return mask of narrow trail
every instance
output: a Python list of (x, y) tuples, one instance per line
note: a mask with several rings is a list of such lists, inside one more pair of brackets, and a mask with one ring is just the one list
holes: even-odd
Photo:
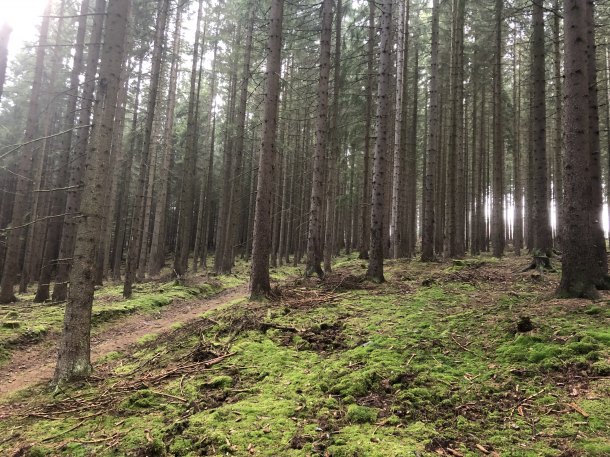
[[(115, 322), (111, 326), (92, 336), (91, 346), (92, 358), (93, 363), (108, 353), (115, 351), (121, 351), (136, 343), (144, 335), (169, 331), (175, 323), (185, 323), (197, 319), (203, 312), (217, 308), (224, 304), (247, 296), (247, 283), (224, 291), (212, 297), (198, 300), (184, 300), (176, 301), (154, 314), (137, 313)], [(59, 336), (54, 336), (46, 339), (43, 343), (15, 351), (9, 363), (0, 368), (0, 401), (18, 391), (37, 384), (50, 381), (53, 375)]]

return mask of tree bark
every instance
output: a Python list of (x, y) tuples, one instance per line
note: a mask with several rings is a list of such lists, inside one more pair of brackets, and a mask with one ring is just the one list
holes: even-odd
[[(416, 255), (417, 233), (417, 214), (418, 162), (418, 144), (417, 140), (419, 108), (419, 77), (420, 73), (419, 60), (419, 47), (417, 41), (414, 43), (415, 51), (413, 69), (411, 118), (407, 137), (406, 174), (406, 194), (405, 198), (406, 202), (405, 221), (406, 226), (404, 243), (405, 247), (404, 251), (407, 258), (412, 258)], [(403, 96), (403, 101), (406, 109), (406, 92)], [(403, 131), (407, 132), (406, 124)], [(423, 204), (421, 208), (423, 211)]]
[(514, 139), (514, 148), (513, 169), (514, 181), (515, 213), (513, 243), (515, 255), (520, 257), (523, 246), (523, 192), (522, 169), (521, 128), (521, 78), (517, 68), (521, 66), (516, 41), (516, 28), (514, 38), (513, 63), (513, 89), (514, 123), (513, 131)]
[(390, 256), (395, 259), (400, 257), (402, 241), (401, 237), (402, 229), (406, 221), (401, 220), (401, 208), (406, 202), (401, 202), (401, 195), (402, 183), (405, 178), (403, 174), (404, 166), (404, 154), (406, 142), (406, 130), (402, 127), (407, 124), (407, 105), (406, 101), (407, 95), (408, 43), (408, 27), (410, 0), (405, 3), (401, 2), (399, 6), (400, 11), (398, 20), (397, 41), (395, 109), (394, 124), (394, 136), (391, 205), (390, 228)]
[(235, 246), (237, 246), (239, 222), (238, 217), (240, 206), (240, 201), (242, 197), (243, 185), (244, 180), (242, 178), (244, 149), (246, 126), (246, 121), (249, 83), (251, 78), (251, 60), (253, 43), (254, 23), (252, 10), (253, 6), (250, 2), (246, 17), (247, 25), (248, 23), (240, 87), (240, 93), (236, 117), (236, 140), (234, 144), (233, 159), (233, 178), (231, 181), (229, 203), (230, 201), (229, 218), (227, 225), (227, 231), (224, 257), (225, 261), (225, 271), (230, 272), (233, 266), (235, 257)]
[(169, 184), (168, 175), (164, 170), (169, 170), (173, 153), (174, 116), (176, 105), (176, 95), (178, 76), (180, 55), (179, 55), (181, 40), (180, 34), (182, 21), (182, 8), (178, 7), (176, 12), (175, 27), (173, 36), (169, 86), (168, 91), (168, 102), (166, 116), (166, 120), (162, 142), (162, 150), (161, 169), (163, 172), (159, 174), (159, 179), (157, 195), (155, 206), (155, 212), (149, 257), (148, 270), (149, 276), (158, 276), (164, 261), (164, 241), (162, 238), (162, 227), (165, 221), (165, 212), (167, 207), (168, 191)]
[(504, 201), (504, 149), (502, 103), (502, 27), (503, 23), (502, 16), (504, 2), (501, 0), (496, 0), (495, 13), (495, 28), (494, 75), (494, 117), (493, 140), (493, 175), (492, 198), (492, 248), (494, 257), (500, 257), (504, 256), (505, 242)]
[(533, 0), (533, 15), (532, 19), (533, 25), (532, 49), (533, 107), (533, 118), (532, 122), (533, 136), (534, 191), (533, 198), (533, 224), (534, 236), (533, 253), (535, 257), (542, 256), (548, 257), (552, 255), (552, 237), (550, 221), (548, 210), (549, 206), (548, 191), (548, 168), (546, 146), (546, 83), (544, 29), (544, 21), (543, 0)]
[(603, 209), (600, 135), (599, 122), (597, 66), (594, 9), (594, 0), (587, 0), (585, 21), (587, 32), (587, 70), (589, 93), (589, 141), (591, 184), (591, 212), (590, 216), (593, 239), (594, 256), (597, 269), (595, 276), (596, 286), (601, 289), (610, 289), (610, 281), (607, 277), (608, 269), (608, 264), (605, 239), (601, 221)]
[(463, 71), (459, 71), (463, 61), (463, 48), (464, 22), (463, 17), (465, 0), (453, 0), (453, 25), (451, 55), (450, 76), (449, 116), (448, 157), (446, 194), (445, 255), (450, 258), (463, 257), (463, 239), (460, 243), (458, 231), (463, 237), (463, 230), (459, 230), (460, 218), (459, 213), (463, 210), (461, 202), (463, 198), (459, 191), (458, 181), (462, 179), (459, 172), (463, 173), (463, 150), (461, 142), (463, 122)]
[(91, 132), (92, 138), (89, 148), (88, 164), (85, 174), (81, 208), (81, 216), (77, 228), (73, 267), (70, 274), (71, 291), (66, 307), (63, 329), (54, 377), (54, 383), (68, 382), (86, 377), (91, 373), (90, 342), (91, 315), (94, 291), (94, 271), (96, 259), (96, 251), (99, 244), (99, 227), (103, 220), (102, 189), (110, 158), (113, 123), (115, 115), (120, 82), (120, 75), (124, 57), (124, 48), (130, 5), (130, 0), (110, 0), (107, 13), (107, 22), (100, 69), (100, 77), (97, 86), (94, 115), (94, 125)]
[(370, 169), (371, 161), (370, 157), (371, 149), (371, 130), (373, 107), (373, 69), (375, 34), (375, 4), (374, 0), (368, 0), (369, 9), (368, 28), (367, 57), (366, 107), (365, 112), (363, 170), (362, 186), (363, 190), (362, 196), (361, 225), (359, 256), (360, 259), (368, 259), (370, 246), (370, 233), (371, 207), (370, 203), (371, 187), (371, 176)]
[(28, 113), (23, 141), (24, 145), (21, 149), (17, 167), (17, 182), (10, 226), (15, 228), (9, 230), (6, 241), (6, 251), (3, 272), (0, 284), (0, 303), (9, 303), (15, 301), (14, 289), (19, 271), (19, 260), (21, 248), (21, 236), (27, 233), (27, 229), (22, 228), (27, 219), (27, 208), (31, 193), (30, 179), (34, 157), (36, 146), (31, 143), (39, 132), (40, 99), (43, 80), (43, 75), (49, 28), (50, 1), (43, 16), (40, 32), (39, 45), (36, 51), (36, 58), (34, 76), (28, 109)]
[(427, 151), (426, 156), (426, 171), (423, 190), (424, 196), (422, 244), (422, 261), (427, 262), (435, 260), (434, 252), (436, 224), (435, 217), (436, 171), (439, 140), (439, 111), (438, 74), (439, 30), (439, 5), (438, 0), (433, 0), (432, 25), (429, 94)]
[(392, 48), (391, 39), (392, 15), (392, 0), (384, 0), (381, 5), (381, 34), (377, 101), (378, 99), (375, 151), (374, 157), (372, 195), (370, 257), (367, 272), (367, 277), (376, 282), (384, 282), (383, 266), (384, 254), (384, 203), (385, 189), (386, 157), (388, 147), (390, 99), (391, 59)]
[(180, 214), (178, 244), (174, 260), (174, 274), (179, 278), (185, 275), (188, 267), (188, 259), (190, 251), (190, 242), (192, 231), (193, 210), (195, 193), (196, 149), (196, 140), (195, 136), (196, 130), (195, 118), (197, 78), (197, 71), (200, 41), (200, 28), (203, 11), (203, 0), (199, 0), (195, 39), (190, 82), (190, 92), (188, 106), (186, 149), (185, 154), (183, 174), (183, 183), (180, 195)]
[(90, 129), (86, 126), (90, 125), (95, 87), (95, 79), (98, 69), (103, 29), (105, 18), (106, 0), (96, 0), (95, 11), (90, 39), (92, 43), (88, 51), (81, 106), (78, 124), (79, 128), (76, 135), (74, 147), (74, 154), (71, 160), (69, 172), (68, 192), (66, 198), (64, 226), (62, 232), (57, 271), (52, 296), (53, 301), (57, 302), (66, 301), (68, 292), (68, 282), (74, 249), (77, 219), (75, 216), (78, 212), (80, 207), (82, 191), (84, 184), (83, 177), (85, 170), (85, 166)]
[(326, 225), (324, 245), (324, 272), (329, 274), (332, 270), (332, 258), (334, 254), (336, 233), (337, 228), (334, 223), (334, 218), (336, 210), (336, 203), (338, 183), (336, 178), (337, 170), (337, 166), (340, 156), (341, 141), (340, 134), (340, 117), (339, 100), (341, 88), (341, 50), (342, 42), (341, 38), (342, 28), (342, 0), (336, 0), (335, 39), (334, 74), (333, 80), (334, 82), (334, 88), (332, 112), (332, 121), (331, 142), (329, 150), (329, 160), (326, 195)]
[[(63, 127), (66, 132), (62, 137), (61, 147), (66, 160), (59, 164), (59, 169), (56, 176), (55, 187), (59, 188), (69, 183), (70, 156), (69, 152), (72, 146), (73, 130), (75, 123), (76, 110), (78, 95), (79, 78), (84, 68), (84, 53), (87, 18), (90, 4), (89, 0), (83, 0), (80, 11), (81, 15), (78, 20), (78, 26), (75, 43), (75, 52), (70, 77), (70, 81)], [(51, 220), (47, 232), (47, 239), (44, 250), (40, 275), (36, 294), (34, 302), (46, 302), (50, 297), (50, 284), (55, 263), (58, 256), (64, 217)], [(64, 211), (66, 202), (66, 192), (54, 191), (52, 198), (52, 212), (59, 215)]]
[(305, 273), (307, 277), (316, 274), (321, 279), (324, 275), (321, 264), (323, 257), (323, 211), (324, 181), (326, 161), (325, 160), (328, 136), (328, 98), (331, 50), (333, 4), (332, 0), (322, 0), (322, 19), (320, 45), (320, 70), (318, 84), (318, 106), (316, 132), (316, 143), (313, 164), (312, 187), (310, 207), (307, 247), (307, 263)]
[[(161, 8), (157, 17), (153, 47), (150, 86), (147, 107), (147, 116), (144, 130), (143, 147), (141, 152), (142, 156), (139, 173), (138, 192), (134, 209), (131, 234), (129, 245), (123, 292), (124, 298), (130, 298), (132, 294), (132, 288), (138, 267), (143, 237), (143, 231), (149, 228), (141, 226), (144, 216), (147, 187), (147, 182), (149, 178), (149, 170), (153, 165), (153, 151), (152, 142), (153, 128), (161, 71), (162, 50), (163, 48), (170, 0), (161, 0)], [(198, 44), (196, 44), (194, 58), (197, 57)], [(199, 38), (198, 32), (195, 37)]]
[(564, 221), (562, 237), (563, 254), (562, 259), (562, 275), (558, 291), (559, 296), (596, 298), (598, 294), (595, 283), (599, 273), (594, 246), (595, 241), (593, 232), (595, 221), (591, 210), (592, 204), (591, 171), (591, 150), (582, 145), (588, 145), (590, 140), (589, 115), (589, 93), (587, 19), (587, 0), (564, 0), (564, 38), (565, 44), (564, 67), (565, 71), (564, 120), (564, 141), (565, 149), (564, 172)]
[(272, 0), (270, 14), (266, 77), (264, 125), (259, 163), (256, 203), (253, 233), (253, 247), (250, 283), (249, 287), (251, 296), (254, 299), (269, 295), (271, 291), (269, 272), (270, 237), (271, 227), (272, 188), (274, 171), (275, 151), (278, 117), (278, 104), (280, 84), (283, 11), (284, 0)]
[[(561, 250), (561, 228), (563, 225), (563, 217), (562, 213), (563, 203), (563, 178), (562, 174), (563, 166), (563, 143), (562, 139), (563, 133), (562, 123), (563, 103), (563, 81), (561, 63), (561, 19), (558, 13), (553, 15), (553, 43), (554, 57), (553, 61), (554, 75), (554, 86), (555, 92), (554, 96), (555, 114), (554, 160), (553, 186), (556, 212), (556, 228), (557, 226), (556, 246)], [(559, 12), (561, 0), (554, 0), (554, 11)]]

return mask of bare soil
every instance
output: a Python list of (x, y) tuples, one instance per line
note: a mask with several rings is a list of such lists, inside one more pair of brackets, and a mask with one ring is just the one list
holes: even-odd
[[(247, 296), (247, 285), (242, 285), (224, 291), (213, 297), (199, 300), (177, 300), (154, 314), (136, 313), (113, 323), (93, 336), (91, 342), (92, 362), (94, 363), (110, 352), (121, 351), (136, 343), (142, 337), (149, 334), (169, 331), (174, 324), (185, 324), (198, 318), (202, 313), (219, 307), (224, 304)], [(52, 379), (59, 337), (55, 335), (36, 345), (15, 351), (9, 363), (0, 368), (0, 400), (5, 398), (18, 391), (40, 383), (48, 382)]]

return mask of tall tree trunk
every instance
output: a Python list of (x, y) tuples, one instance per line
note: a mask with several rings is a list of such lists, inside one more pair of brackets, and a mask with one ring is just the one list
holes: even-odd
[[(463, 256), (463, 240), (460, 244), (458, 237), (458, 232), (462, 232), (458, 228), (461, 219), (458, 214), (463, 209), (460, 203), (463, 199), (458, 190), (458, 183), (460, 171), (463, 173), (463, 150), (460, 140), (463, 135), (462, 131), (463, 91), (463, 72), (459, 68), (462, 63), (464, 24), (463, 17), (465, 0), (453, 0), (453, 26), (451, 51), (449, 112), (448, 157), (446, 194), (445, 255), (451, 258)], [(461, 171), (459, 166), (460, 162), (462, 164)]]
[[(70, 81), (63, 127), (66, 132), (61, 139), (61, 148), (66, 159), (60, 163), (56, 177), (55, 188), (65, 187), (70, 178), (69, 173), (71, 158), (69, 152), (72, 146), (72, 134), (75, 121), (78, 94), (79, 78), (84, 68), (84, 52), (87, 21), (87, 14), (89, 10), (89, 0), (82, 0), (75, 43), (75, 51), (72, 68), (70, 74)], [(59, 253), (61, 234), (64, 218), (50, 220), (47, 232), (47, 237), (42, 262), (42, 266), (35, 298), (35, 302), (44, 302), (50, 298), (50, 282), (52, 277), (53, 267)], [(66, 194), (60, 191), (54, 191), (52, 198), (52, 214), (60, 214), (65, 210)]]
[(272, 190), (274, 170), (275, 151), (278, 117), (278, 104), (280, 88), (282, 32), (284, 0), (272, 0), (270, 13), (266, 79), (264, 125), (260, 153), (255, 215), (253, 234), (253, 246), (250, 285), (250, 293), (252, 298), (256, 298), (270, 294), (271, 290), (269, 274), (269, 258), (271, 243), (270, 237), (271, 225)]
[(371, 187), (371, 176), (370, 169), (371, 161), (370, 157), (371, 149), (371, 130), (373, 107), (373, 68), (375, 36), (375, 4), (374, 0), (368, 0), (369, 11), (368, 26), (367, 59), (366, 107), (365, 112), (363, 170), (362, 186), (363, 190), (362, 196), (361, 227), (359, 253), (359, 259), (368, 259), (370, 246), (370, 232), (371, 228), (370, 223), (371, 207), (370, 203)]
[(548, 168), (546, 148), (546, 83), (544, 29), (544, 14), (542, 0), (533, 0), (533, 13), (532, 20), (533, 24), (532, 51), (533, 107), (533, 118), (532, 122), (533, 136), (534, 189), (532, 210), (533, 216), (534, 243), (533, 248), (534, 256), (552, 256), (552, 236), (548, 208)]
[(597, 297), (596, 283), (599, 273), (599, 267), (596, 263), (594, 228), (595, 221), (591, 209), (592, 196), (591, 173), (591, 152), (589, 148), (582, 148), (590, 142), (589, 114), (589, 80), (588, 73), (587, 0), (564, 0), (564, 38), (565, 44), (564, 67), (565, 71), (564, 120), (564, 141), (565, 149), (564, 172), (564, 221), (562, 237), (562, 276), (558, 291), (558, 295), (572, 297)]
[[(124, 298), (130, 298), (132, 294), (132, 288), (138, 266), (143, 236), (143, 232), (148, 227), (142, 227), (142, 221), (144, 217), (145, 203), (147, 188), (147, 180), (149, 176), (149, 167), (152, 167), (153, 158), (152, 135), (159, 86), (162, 52), (170, 0), (160, 0), (161, 8), (158, 15), (155, 28), (155, 35), (153, 49), (150, 86), (147, 107), (147, 116), (144, 130), (143, 147), (141, 152), (142, 156), (140, 166), (138, 188), (132, 223), (131, 238), (129, 244), (123, 292)], [(194, 58), (197, 58), (198, 43), (195, 44)], [(199, 38), (198, 32), (195, 39)]]
[(116, 280), (120, 279), (121, 266), (125, 241), (128, 231), (128, 222), (130, 198), (130, 191), (131, 187), (133, 162), (135, 154), (139, 147), (139, 135), (137, 131), (139, 115), (139, 107), (143, 74), (143, 69), (144, 55), (140, 55), (139, 60), (132, 116), (130, 134), (131, 135), (129, 148), (123, 169), (120, 176), (120, 182), (119, 199), (117, 203), (117, 223), (114, 231), (112, 273), (112, 278)]
[[(606, 108), (606, 114), (605, 118), (606, 122), (606, 140), (607, 162), (606, 185), (606, 201), (610, 209), (610, 43), (606, 40), (605, 47), (605, 64), (606, 98), (605, 102)], [(610, 210), (609, 211), (609, 219), (610, 217)], [(610, 218), (608, 222), (610, 225)]]
[(164, 170), (169, 170), (173, 153), (174, 116), (176, 105), (176, 95), (178, 76), (180, 55), (179, 55), (181, 40), (180, 35), (182, 19), (182, 8), (178, 7), (176, 12), (175, 27), (173, 36), (169, 86), (168, 91), (168, 102), (166, 116), (166, 120), (162, 142), (162, 148), (161, 171), (159, 178), (157, 196), (155, 204), (155, 212), (148, 267), (148, 274), (153, 277), (159, 275), (164, 259), (164, 243), (162, 237), (162, 227), (165, 221), (165, 212), (167, 207), (168, 191), (169, 183), (168, 174)]
[(179, 244), (175, 254), (174, 265), (175, 274), (180, 278), (186, 273), (188, 266), (188, 259), (190, 251), (190, 242), (192, 231), (192, 227), (195, 186), (196, 156), (196, 131), (195, 112), (197, 97), (196, 91), (197, 85), (197, 68), (199, 60), (200, 34), (200, 28), (203, 11), (203, 0), (199, 1), (195, 39), (190, 82), (190, 92), (188, 106), (186, 149), (184, 163), (182, 189), (180, 193), (180, 215), (178, 240)]
[[(49, 138), (59, 116), (60, 108), (53, 98), (64, 91), (64, 85), (60, 83), (59, 73), (60, 71), (61, 55), (59, 47), (55, 46), (52, 49), (48, 71), (46, 92), (51, 95), (42, 114), (42, 127), (39, 135), (45, 138), (41, 143), (41, 154), (36, 154), (39, 158), (33, 162), (35, 172), (32, 185), (34, 189), (41, 189), (47, 185), (51, 186), (53, 182), (51, 170), (55, 170), (53, 149), (56, 139)], [(25, 293), (30, 282), (38, 280), (42, 266), (47, 228), (53, 225), (46, 221), (29, 224), (25, 237), (25, 245), (20, 285), (19, 288), (20, 292)], [(50, 211), (56, 209), (49, 206), (50, 201), (48, 193), (33, 192), (30, 212), (32, 221), (37, 221), (51, 215)], [(57, 13), (59, 17), (53, 36), (53, 42), (58, 44), (63, 35), (65, 25), (64, 14), (66, 6), (66, 0), (59, 2)], [(56, 210), (54, 214), (61, 214), (61, 210)], [(61, 195), (61, 190), (53, 193)], [(58, 222), (52, 219), (51, 222)]]
[(376, 138), (373, 171), (373, 177), (371, 203), (371, 242), (370, 257), (367, 272), (367, 277), (376, 282), (384, 282), (383, 266), (384, 254), (384, 208), (386, 161), (387, 147), (388, 147), (390, 100), (391, 56), (392, 49), (391, 38), (392, 16), (392, 0), (384, 0), (381, 6), (381, 36), (378, 81)]
[(235, 255), (235, 247), (238, 243), (239, 214), (241, 195), (244, 180), (242, 180), (244, 148), (246, 129), (246, 122), (248, 94), (248, 89), (251, 76), (251, 58), (252, 54), (254, 25), (252, 3), (250, 2), (246, 17), (246, 21), (248, 25), (246, 39), (240, 87), (240, 93), (236, 117), (236, 140), (234, 144), (232, 181), (231, 182), (229, 203), (230, 201), (229, 218), (227, 225), (227, 231), (224, 257), (225, 261), (225, 271), (230, 272), (233, 266)]
[(504, 256), (505, 242), (504, 201), (504, 138), (502, 112), (502, 30), (503, 22), (502, 15), (504, 2), (501, 0), (496, 0), (495, 9), (495, 28), (494, 73), (494, 117), (493, 140), (493, 175), (492, 198), (492, 233), (491, 237), (493, 253), (494, 257), (500, 257)]
[[(414, 43), (415, 51), (413, 69), (412, 94), (412, 101), (410, 125), (407, 135), (407, 126), (405, 122), (404, 129), (406, 139), (407, 137), (406, 177), (406, 193), (405, 197), (406, 203), (406, 214), (405, 247), (404, 251), (408, 259), (411, 258), (416, 254), (417, 234), (417, 201), (418, 153), (417, 135), (418, 127), (419, 101), (419, 43)], [(407, 95), (405, 91), (403, 98), (403, 102), (406, 109), (406, 103)]]
[[(477, 196), (478, 190), (478, 173), (477, 166), (481, 163), (478, 159), (478, 150), (479, 132), (481, 128), (482, 120), (479, 115), (479, 99), (478, 95), (479, 87), (479, 80), (476, 75), (478, 67), (475, 63), (473, 67), (472, 92), (472, 131), (471, 174), (470, 178), (471, 182), (470, 216), (470, 252), (473, 257), (479, 254), (478, 237)], [(475, 54), (475, 62), (478, 56)]]
[(422, 261), (429, 262), (435, 260), (434, 246), (436, 226), (435, 215), (436, 174), (439, 139), (439, 107), (438, 76), (439, 30), (439, 5), (438, 0), (433, 0), (432, 25), (429, 95), (427, 147), (426, 158), (426, 171), (423, 190), (424, 196), (422, 243)]
[(96, 257), (96, 250), (99, 244), (99, 227), (103, 220), (102, 203), (104, 196), (101, 192), (110, 159), (112, 132), (120, 83), (119, 77), (124, 58), (124, 45), (130, 6), (130, 0), (110, 0), (107, 13), (107, 22), (100, 69), (100, 77), (97, 89), (94, 114), (94, 125), (91, 132), (92, 138), (89, 149), (88, 166), (86, 171), (81, 206), (81, 216), (77, 228), (73, 267), (70, 274), (71, 292), (66, 306), (63, 330), (53, 382), (60, 383), (86, 377), (91, 373), (90, 342), (91, 315), (94, 291), (94, 272)]
[(234, 33), (231, 59), (230, 82), (228, 86), (228, 106), (225, 124), (225, 143), (223, 149), (223, 156), (221, 190), (219, 198), (219, 202), (217, 227), (215, 248), (214, 269), (217, 274), (222, 274), (229, 273), (232, 267), (232, 260), (229, 265), (225, 256), (227, 252), (227, 245), (231, 244), (228, 239), (230, 223), (230, 217), (232, 210), (232, 193), (233, 181), (237, 177), (233, 175), (234, 167), (234, 158), (235, 112), (237, 94), (238, 68), (238, 56), (236, 51), (238, 40), (241, 39), (241, 23), (239, 23)]
[(61, 238), (58, 265), (52, 296), (53, 301), (59, 302), (67, 300), (68, 282), (74, 249), (77, 219), (76, 215), (79, 210), (84, 183), (83, 179), (85, 168), (90, 131), (88, 126), (91, 121), (91, 116), (94, 96), (96, 76), (98, 68), (103, 29), (105, 18), (106, 0), (96, 0), (90, 40), (92, 44), (89, 45), (83, 89), (81, 96), (82, 101), (74, 147), (74, 154), (71, 160), (69, 172), (70, 176), (68, 184), (69, 189), (67, 193), (66, 200), (64, 225)]
[(518, 69), (520, 62), (517, 46), (516, 33), (516, 28), (514, 37), (513, 64), (513, 89), (514, 123), (513, 131), (514, 139), (514, 156), (513, 165), (514, 185), (515, 207), (514, 236), (513, 242), (515, 255), (520, 257), (523, 246), (523, 192), (522, 169), (521, 128), (521, 78)]
[(111, 266), (113, 261), (112, 251), (113, 245), (113, 234), (120, 233), (123, 219), (120, 208), (123, 200), (121, 193), (124, 184), (121, 179), (124, 170), (128, 164), (131, 170), (131, 162), (124, 149), (124, 138), (129, 82), (128, 76), (134, 68), (132, 63), (126, 63), (121, 77), (123, 84), (118, 96), (117, 111), (113, 136), (112, 164), (111, 189), (109, 193), (108, 203), (109, 207), (107, 212), (100, 253), (98, 257), (98, 268), (96, 272), (96, 285), (101, 285), (104, 279), (113, 273)]
[(463, 257), (466, 252), (465, 242), (466, 210), (466, 176), (467, 172), (466, 159), (467, 152), (464, 119), (464, 42), (465, 12), (466, 0), (457, 0), (456, 25), (456, 36), (455, 40), (456, 54), (456, 62), (457, 84), (455, 88), (456, 92), (457, 105), (456, 114), (456, 167), (456, 195), (454, 253), (454, 257)]
[(599, 118), (598, 97), (598, 90), (596, 50), (594, 4), (593, 0), (588, 0), (585, 19), (587, 32), (587, 70), (589, 93), (589, 139), (591, 186), (591, 212), (590, 216), (593, 239), (594, 255), (597, 272), (595, 276), (596, 287), (610, 290), (610, 282), (607, 277), (608, 271), (608, 262), (602, 222), (603, 202)]
[(51, 2), (48, 2), (43, 18), (40, 32), (39, 45), (36, 51), (36, 58), (33, 81), (29, 104), (23, 143), (17, 167), (17, 183), (13, 205), (10, 227), (6, 241), (7, 246), (2, 277), (0, 283), (0, 303), (9, 303), (15, 301), (14, 289), (19, 271), (19, 262), (21, 247), (21, 236), (26, 233), (24, 226), (27, 216), (27, 208), (31, 195), (30, 179), (33, 163), (37, 163), (34, 157), (36, 147), (32, 142), (39, 132), (40, 101), (45, 61), (45, 56), (48, 39), (50, 8)]
[(321, 278), (325, 275), (321, 265), (323, 254), (323, 199), (324, 193), (325, 159), (328, 136), (328, 97), (331, 51), (332, 19), (333, 13), (332, 8), (333, 4), (332, 0), (322, 0), (322, 19), (320, 45), (320, 70), (318, 84), (318, 107), (316, 131), (316, 143), (313, 164), (312, 187), (309, 220), (309, 227), (307, 245), (307, 255), (306, 276), (316, 275)]
[(213, 216), (212, 197), (212, 193), (214, 185), (214, 166), (215, 152), (216, 130), (216, 116), (213, 115), (210, 139), (210, 154), (208, 160), (208, 168), (205, 187), (202, 190), (202, 194), (200, 200), (201, 204), (202, 218), (198, 225), (201, 229), (201, 242), (202, 246), (201, 251), (201, 264), (203, 269), (207, 269), (207, 263), (209, 240), (209, 235), (212, 230)]
[(203, 269), (207, 269), (208, 243), (208, 236), (211, 223), (211, 196), (213, 189), (213, 176), (216, 134), (216, 121), (215, 108), (217, 72), (216, 69), (217, 65), (218, 39), (214, 39), (212, 67), (210, 86), (210, 93), (208, 113), (208, 120), (211, 133), (210, 138), (208, 162), (208, 168), (205, 179), (200, 190), (199, 203), (199, 208), (195, 239), (195, 249), (193, 265), (194, 272), (196, 271), (199, 258), (201, 255), (201, 264)]
[[(556, 219), (557, 235), (556, 244), (558, 248), (561, 248), (561, 228), (563, 225), (563, 178), (562, 174), (563, 166), (563, 130), (562, 126), (563, 100), (563, 81), (561, 63), (561, 19), (559, 13), (553, 15), (553, 50), (554, 86), (555, 92), (554, 96), (555, 118), (554, 159), (554, 167), (553, 184), (556, 213)], [(560, 12), (560, 0), (554, 0), (554, 8), (556, 12)]]
[(340, 157), (341, 140), (339, 131), (340, 125), (339, 102), (341, 87), (341, 50), (342, 42), (341, 38), (342, 28), (342, 0), (337, 0), (336, 7), (335, 32), (334, 83), (334, 88), (332, 114), (331, 144), (329, 150), (329, 161), (327, 182), (326, 211), (326, 225), (324, 245), (324, 271), (330, 274), (332, 267), (332, 256), (334, 255), (336, 227), (333, 220), (335, 214), (338, 182), (335, 177), (337, 172), (337, 163)]
[(398, 20), (396, 68), (396, 82), (395, 103), (393, 160), (390, 227), (390, 256), (395, 259), (400, 257), (402, 241), (401, 236), (401, 227), (407, 222), (400, 219), (401, 208), (406, 202), (401, 202), (401, 194), (402, 184), (405, 179), (403, 174), (404, 166), (404, 154), (406, 142), (406, 130), (402, 127), (407, 124), (407, 106), (406, 102), (407, 94), (406, 88), (407, 84), (408, 54), (408, 28), (410, 0), (406, 2), (401, 2), (399, 6), (400, 11)]

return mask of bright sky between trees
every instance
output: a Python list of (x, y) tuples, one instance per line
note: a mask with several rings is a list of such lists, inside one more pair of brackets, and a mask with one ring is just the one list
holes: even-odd
[(36, 39), (37, 33), (37, 27), (39, 26), (44, 9), (46, 0), (0, 0), (0, 24), (8, 23), (13, 29), (11, 36), (9, 47), (9, 59), (12, 59), (25, 42), (30, 42)]

